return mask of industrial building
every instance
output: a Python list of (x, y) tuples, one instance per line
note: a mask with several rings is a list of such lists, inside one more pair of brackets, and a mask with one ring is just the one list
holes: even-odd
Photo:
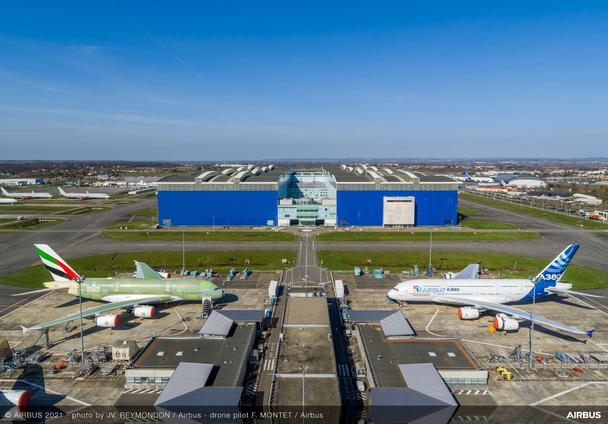
[(321, 167), (293, 168), (270, 165), (215, 166), (193, 174), (174, 175), (166, 177), (158, 182), (158, 196), (159, 224), (163, 226), (280, 226), (303, 225), (346, 226), (375, 226), (396, 227), (450, 225), (457, 225), (458, 182), (447, 176), (427, 175), (394, 167), (382, 167), (366, 165), (325, 165)]
[(39, 178), (30, 178), (27, 177), (23, 178), (0, 178), (0, 186), (19, 186), (30, 185), (43, 184), (45, 179)]
[(243, 382), (250, 353), (253, 348), (256, 332), (256, 324), (242, 324), (231, 327), (229, 337), (161, 337), (153, 338), (139, 353), (125, 373), (126, 387), (134, 388), (163, 389), (168, 382), (180, 363), (185, 362), (199, 364), (211, 364), (213, 368), (213, 380), (206, 384), (224, 387), (242, 387)]

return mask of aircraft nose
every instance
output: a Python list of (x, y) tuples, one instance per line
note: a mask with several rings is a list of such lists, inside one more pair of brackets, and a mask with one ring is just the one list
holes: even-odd
[(395, 300), (396, 300), (397, 290), (393, 289), (392, 289), (388, 292), (387, 296), (392, 299)]

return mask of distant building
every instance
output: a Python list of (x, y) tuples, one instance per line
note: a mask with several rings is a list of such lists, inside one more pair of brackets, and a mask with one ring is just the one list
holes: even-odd
[(127, 186), (155, 186), (157, 182), (161, 179), (161, 177), (153, 176), (137, 176), (135, 177), (126, 177), (125, 182)]
[(28, 185), (43, 184), (44, 182), (43, 178), (0, 178), (0, 186), (19, 186)]
[(572, 200), (573, 202), (585, 205), (592, 206), (601, 206), (603, 203), (602, 199), (589, 195), (587, 195), (579, 193), (576, 193), (572, 195)]
[(532, 175), (522, 175), (504, 174), (500, 174), (495, 177), (495, 181), (499, 183), (503, 183), (509, 186), (518, 188), (519, 189), (532, 189), (543, 188), (547, 186), (547, 182), (543, 179)]

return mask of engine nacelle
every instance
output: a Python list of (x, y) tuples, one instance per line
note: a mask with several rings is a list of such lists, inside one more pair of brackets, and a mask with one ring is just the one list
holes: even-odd
[(137, 306), (133, 308), (133, 315), (137, 317), (144, 318), (150, 318), (154, 317), (155, 313), (155, 309), (153, 306), (145, 305), (140, 305), (142, 306)]
[(478, 319), (480, 316), (480, 310), (476, 308), (472, 307), (462, 307), (458, 308), (458, 315), (461, 320), (471, 320)]
[(28, 407), (32, 394), (29, 390), (7, 390), (3, 391), (0, 391), (0, 406), (9, 406), (13, 405), (17, 406), (19, 412), (23, 412), (27, 411)]
[(497, 330), (506, 331), (517, 331), (519, 327), (519, 323), (517, 320), (510, 318), (504, 314), (497, 314), (493, 320), (493, 325)]
[(119, 324), (119, 315), (117, 314), (113, 314), (109, 315), (106, 315), (100, 316), (96, 318), (96, 325), (100, 327), (110, 328), (111, 327), (117, 327)]

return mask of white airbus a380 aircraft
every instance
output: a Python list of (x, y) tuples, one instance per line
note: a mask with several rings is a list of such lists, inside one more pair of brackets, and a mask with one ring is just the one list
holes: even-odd
[(554, 294), (578, 295), (590, 297), (602, 297), (594, 295), (572, 291), (572, 284), (559, 282), (580, 245), (569, 245), (544, 269), (534, 279), (427, 279), (413, 280), (400, 283), (387, 293), (389, 298), (398, 302), (423, 302), (465, 305), (457, 310), (459, 318), (465, 320), (477, 319), (486, 311), (497, 311), (492, 325), (498, 330), (515, 331), (519, 328), (519, 320), (528, 320), (541, 325), (576, 334), (583, 334), (591, 337), (594, 330), (582, 330), (506, 304), (531, 302), (534, 298), (541, 299)]

